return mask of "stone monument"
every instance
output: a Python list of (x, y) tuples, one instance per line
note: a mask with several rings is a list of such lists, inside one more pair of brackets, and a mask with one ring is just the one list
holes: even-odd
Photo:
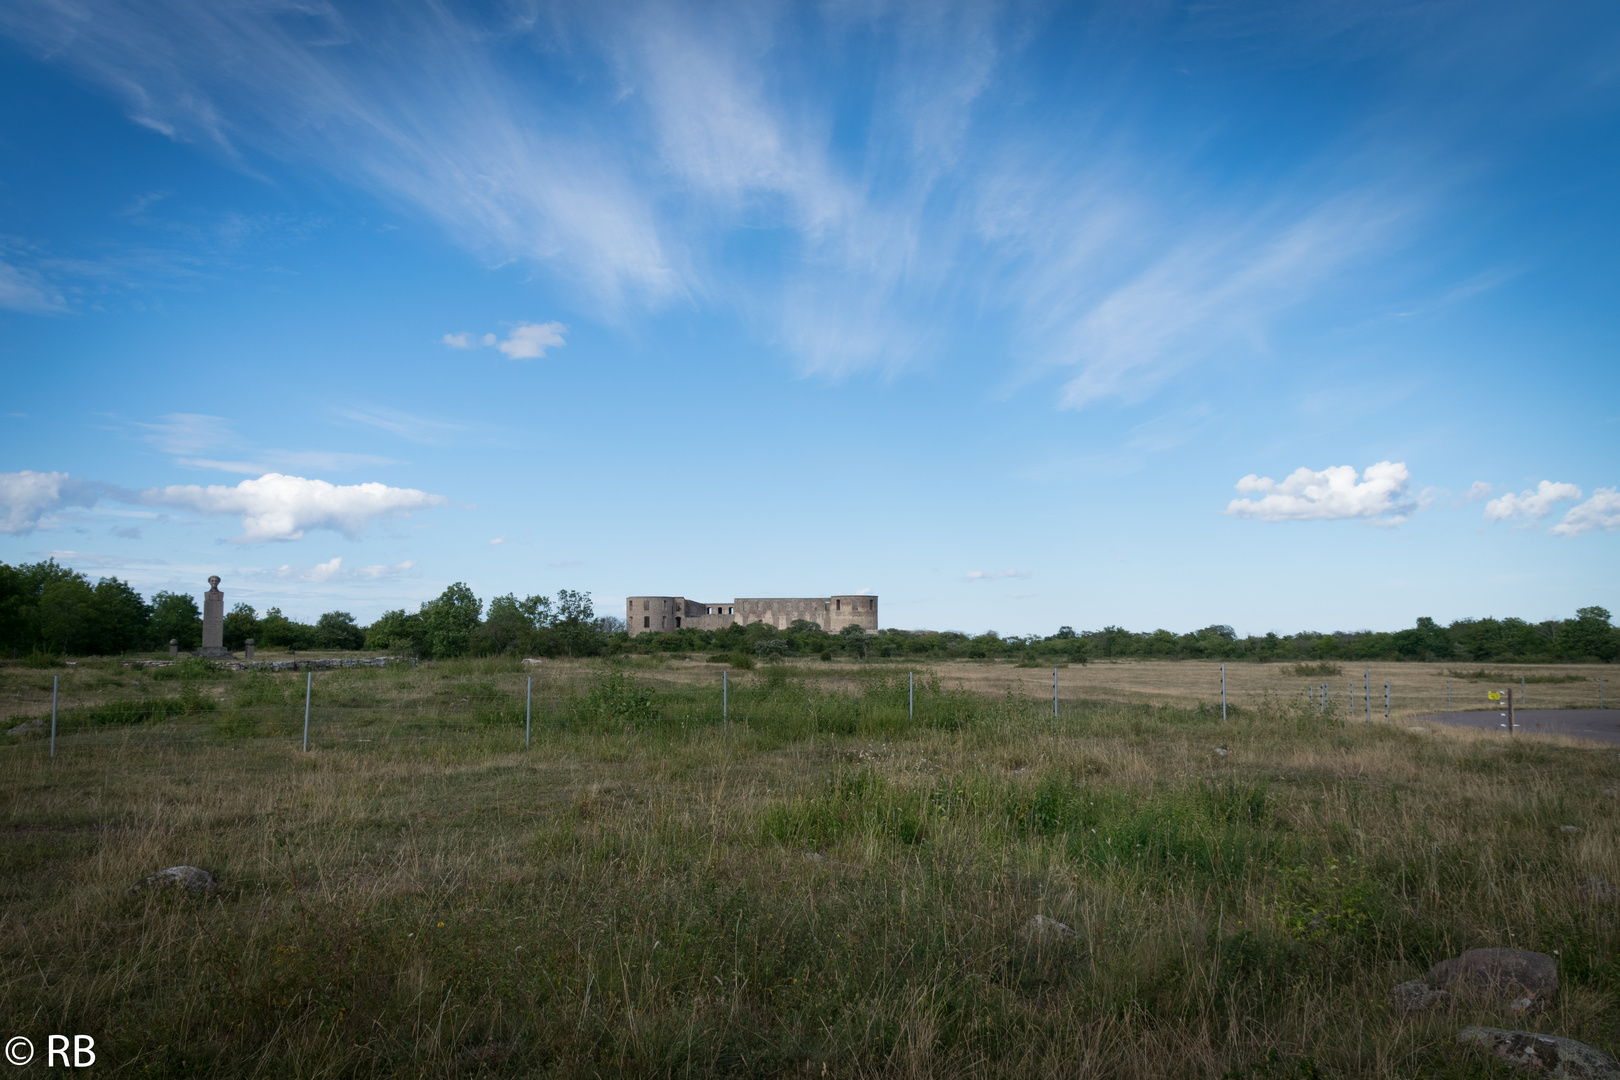
[(204, 594), (202, 637), (202, 645), (197, 655), (205, 657), (228, 657), (232, 655), (223, 645), (224, 597), (218, 587), (221, 579), (216, 575), (208, 578), (210, 590)]
[(255, 642), (255, 638), (247, 638), (245, 641), (245, 659), (250, 662), (254, 660)]

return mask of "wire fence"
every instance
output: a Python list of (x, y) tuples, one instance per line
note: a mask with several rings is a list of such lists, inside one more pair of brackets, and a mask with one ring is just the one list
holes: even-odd
[[(1072, 718), (1100, 702), (1172, 705), (1237, 718), (1277, 704), (1346, 720), (1397, 723), (1440, 712), (1499, 708), (1487, 694), (1512, 688), (1517, 709), (1600, 707), (1607, 684), (1601, 670), (1495, 673), (1419, 669), (1291, 672), (1246, 665), (1175, 667), (1175, 686), (1122, 686), (1099, 666), (1016, 672), (1017, 680), (976, 686), (938, 672), (882, 667), (834, 673), (842, 684), (818, 684), (813, 672), (784, 666), (746, 673), (699, 668), (652, 670), (613, 665), (534, 671), (509, 662), (363, 666), (289, 670), (287, 665), (231, 670), (200, 664), (118, 672), (113, 668), (34, 676), (29, 687), (39, 710), (11, 716), (6, 728), (16, 736), (39, 736), (51, 755), (138, 744), (154, 747), (213, 744), (241, 740), (278, 741), (308, 748), (448, 744), (518, 750), (550, 732), (615, 733), (633, 730), (741, 726), (785, 735), (891, 733), (912, 727), (954, 728), (991, 713), (1006, 719)], [(1005, 679), (1009, 668), (986, 670)]]

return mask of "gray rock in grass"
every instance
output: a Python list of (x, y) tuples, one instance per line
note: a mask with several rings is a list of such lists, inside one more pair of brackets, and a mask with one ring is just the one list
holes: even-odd
[(1580, 828), (1572, 825), (1564, 825), (1559, 827), (1559, 832), (1568, 835), (1579, 835), (1584, 831)]
[(135, 892), (147, 888), (181, 888), (193, 894), (205, 894), (216, 889), (219, 883), (215, 877), (207, 871), (192, 866), (175, 866), (151, 875), (131, 887), (130, 892)]
[(1432, 985), (1488, 1002), (1513, 1003), (1516, 1011), (1523, 1012), (1534, 1006), (1517, 1007), (1522, 998), (1538, 1004), (1555, 995), (1559, 986), (1556, 961), (1548, 954), (1513, 948), (1486, 948), (1466, 951), (1461, 956), (1441, 961), (1430, 970), (1423, 980)]
[(7, 732), (8, 735), (18, 736), (41, 733), (45, 730), (46, 720), (42, 717), (35, 717), (10, 728)]
[(1038, 914), (1031, 917), (1026, 923), (1023, 929), (1023, 937), (1032, 942), (1039, 943), (1078, 938), (1077, 932), (1065, 924), (1042, 914)]
[(1408, 1014), (1424, 1011), (1433, 1008), (1446, 1007), (1452, 1004), (1453, 998), (1449, 992), (1437, 988), (1422, 980), (1411, 980), (1397, 985), (1389, 991), (1389, 1000), (1397, 1012)]
[(1599, 903), (1613, 903), (1620, 899), (1620, 889), (1603, 878), (1594, 875), (1584, 878), (1578, 887), (1579, 894), (1586, 900)]
[(1620, 1080), (1620, 1062), (1606, 1052), (1570, 1039), (1537, 1033), (1471, 1025), (1459, 1031), (1458, 1041), (1465, 1045), (1477, 1044), (1486, 1048), (1493, 1056), (1519, 1067), (1533, 1070), (1543, 1076), (1560, 1080)]

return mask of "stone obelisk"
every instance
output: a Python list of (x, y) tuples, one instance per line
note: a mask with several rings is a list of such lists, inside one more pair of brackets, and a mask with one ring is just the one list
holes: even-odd
[(218, 586), (221, 579), (216, 575), (208, 578), (210, 590), (204, 594), (202, 633), (202, 645), (197, 654), (206, 657), (224, 657), (232, 655), (223, 647), (224, 597)]

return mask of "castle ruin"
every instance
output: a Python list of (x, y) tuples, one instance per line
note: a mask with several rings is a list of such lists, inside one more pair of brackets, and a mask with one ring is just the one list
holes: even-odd
[(829, 633), (838, 633), (848, 626), (858, 626), (869, 632), (877, 631), (877, 596), (848, 594), (822, 598), (739, 598), (727, 603), (703, 603), (676, 596), (635, 596), (626, 600), (626, 627), (631, 637), (646, 632), (674, 631), (683, 628), (717, 630), (736, 624), (747, 625), (759, 621), (783, 631), (798, 619), (816, 624)]

